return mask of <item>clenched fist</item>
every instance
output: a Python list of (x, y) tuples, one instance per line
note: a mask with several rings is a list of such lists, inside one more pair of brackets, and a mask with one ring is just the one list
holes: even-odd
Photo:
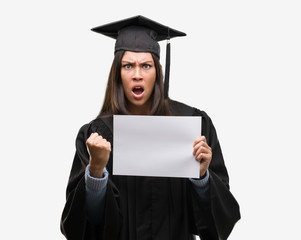
[(92, 133), (88, 139), (87, 138), (86, 144), (90, 155), (90, 159), (89, 164), (90, 164), (90, 168), (89, 168), (91, 176), (97, 178), (102, 178), (103, 176), (103, 170), (104, 168), (107, 164), (111, 150), (111, 146), (110, 142), (105, 139), (97, 133)]

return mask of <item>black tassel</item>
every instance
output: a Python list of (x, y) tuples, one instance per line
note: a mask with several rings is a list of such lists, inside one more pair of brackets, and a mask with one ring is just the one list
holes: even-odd
[[(166, 57), (165, 70), (164, 87), (164, 98), (166, 99), (168, 98), (169, 84), (170, 65), (170, 39), (168, 35), (166, 50)], [(168, 34), (169, 36), (169, 32), (168, 30)]]

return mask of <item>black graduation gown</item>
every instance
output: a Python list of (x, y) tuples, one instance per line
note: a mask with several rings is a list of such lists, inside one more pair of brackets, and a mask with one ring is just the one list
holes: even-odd
[(93, 240), (147, 240), (165, 240), (172, 239), (183, 240), (194, 239), (192, 234), (199, 235), (202, 239), (227, 239), (235, 224), (240, 218), (239, 205), (229, 190), (229, 180), (216, 132), (209, 116), (204, 112), (175, 101), (170, 101), (170, 106), (175, 115), (188, 116), (202, 116), (202, 135), (206, 136), (207, 141), (212, 150), (212, 160), (209, 168), (210, 178), (210, 206), (204, 206), (195, 192), (189, 179), (179, 178), (146, 177), (124, 176), (112, 176), (112, 165), (113, 157), (111, 153), (107, 168), (109, 176), (105, 200), (105, 210), (101, 225), (95, 225), (87, 220), (85, 205), (85, 168), (90, 160), (85, 143), (92, 132), (97, 132), (112, 143), (112, 118), (105, 118), (96, 120), (89, 124), (84, 125), (79, 131), (76, 141), (76, 151), (70, 175), (66, 193), (67, 199), (61, 220), (61, 230), (67, 239), (72, 240), (88, 239)]

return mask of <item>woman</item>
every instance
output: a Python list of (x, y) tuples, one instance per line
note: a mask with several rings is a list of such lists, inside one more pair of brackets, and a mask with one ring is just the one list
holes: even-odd
[[(67, 201), (62, 215), (61, 230), (67, 239), (160, 239), (194, 239), (193, 234), (198, 235), (203, 239), (227, 239), (235, 223), (240, 218), (239, 207), (229, 190), (229, 180), (214, 127), (208, 115), (204, 112), (164, 97), (164, 91), (162, 70), (159, 61), (159, 49), (157, 41), (162, 38), (169, 38), (175, 36), (184, 36), (181, 32), (169, 28), (141, 16), (132, 18), (99, 27), (93, 30), (117, 38), (115, 48), (115, 56), (111, 69), (102, 110), (96, 119), (89, 124), (84, 125), (80, 130), (76, 142), (76, 152), (67, 189)], [(202, 135), (192, 143), (195, 159), (200, 162), (200, 179), (166, 178), (152, 177), (118, 176), (112, 175), (112, 114), (202, 116)]]

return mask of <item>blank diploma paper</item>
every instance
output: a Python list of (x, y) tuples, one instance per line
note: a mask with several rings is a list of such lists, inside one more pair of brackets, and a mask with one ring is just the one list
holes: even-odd
[(114, 115), (113, 122), (114, 129), (113, 136), (113, 175), (147, 176), (176, 177), (189, 178), (199, 178), (199, 164), (195, 159), (193, 155), (193, 144), (195, 139), (201, 135), (201, 117), (163, 116), (144, 116), (122, 115)]

